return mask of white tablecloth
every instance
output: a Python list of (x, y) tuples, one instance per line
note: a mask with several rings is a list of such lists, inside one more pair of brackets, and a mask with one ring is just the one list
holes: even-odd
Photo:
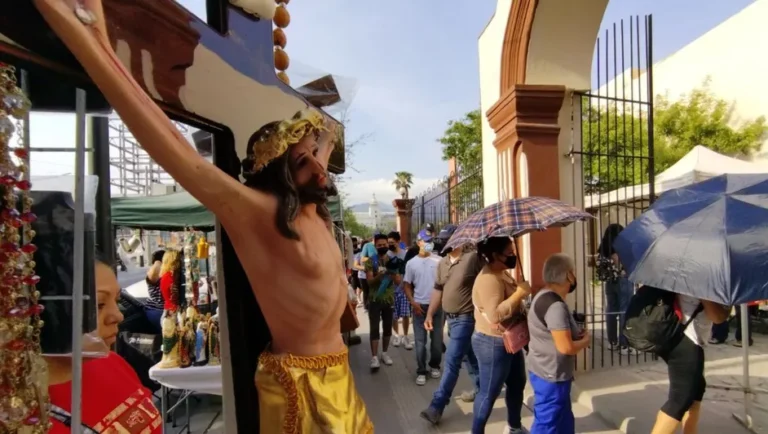
[(189, 390), (200, 393), (217, 395), (222, 396), (222, 381), (221, 366), (206, 366), (182, 368), (175, 368), (163, 369), (156, 365), (149, 370), (149, 377), (167, 388), (174, 389)]

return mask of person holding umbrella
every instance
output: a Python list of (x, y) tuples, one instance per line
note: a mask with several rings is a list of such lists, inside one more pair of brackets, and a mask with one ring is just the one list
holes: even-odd
[(525, 359), (522, 350), (511, 354), (507, 352), (502, 335), (501, 323), (514, 317), (523, 315), (525, 309), (524, 302), (531, 290), (527, 282), (517, 283), (508, 272), (517, 266), (517, 257), (513, 239), (509, 237), (492, 237), (478, 244), (478, 253), (484, 265), (473, 286), (472, 297), (474, 308), (475, 330), (471, 338), (472, 349), (477, 359), (479, 370), (479, 390), (474, 400), (472, 434), (484, 433), (486, 424), (496, 400), (501, 392), (502, 387), (506, 385), (505, 401), (507, 408), (507, 421), (510, 433), (522, 433), (521, 412), (526, 381)]
[(515, 347), (522, 341), (511, 343), (509, 354), (502, 330), (508, 330), (502, 321), (508, 325), (520, 317), (525, 307), (523, 301), (530, 293), (530, 285), (526, 282), (516, 283), (509, 271), (514, 268), (520, 269), (514, 237), (537, 231), (543, 231), (550, 227), (563, 227), (575, 222), (593, 218), (590, 214), (556, 199), (532, 196), (501, 201), (474, 213), (457, 228), (444, 247), (443, 252), (470, 244), (477, 244), (478, 253), (485, 265), (475, 281), (472, 296), (474, 307), (475, 331), (472, 337), (472, 348), (479, 364), (479, 391), (475, 398), (472, 433), (483, 433), (495, 400), (500, 393), (503, 385), (507, 386), (506, 398), (508, 431), (512, 433), (524, 433), (520, 420), (520, 413), (526, 380), (525, 363), (522, 350), (515, 351)]
[(697, 433), (702, 400), (706, 389), (706, 381), (704, 375), (705, 356), (703, 347), (705, 346), (711, 331), (713, 323), (719, 324), (727, 320), (730, 308), (717, 303), (680, 294), (676, 294), (677, 309), (682, 323), (690, 325), (684, 329), (684, 337), (672, 348), (658, 354), (668, 366), (669, 390), (668, 399), (658, 413), (652, 434), (674, 434), (682, 421), (684, 433)]
[[(670, 382), (669, 397), (657, 416), (652, 434), (674, 433), (682, 422), (684, 433), (696, 433), (706, 382), (704, 376), (704, 347), (713, 323), (721, 323), (726, 320), (732, 305), (743, 305), (766, 298), (768, 294), (768, 202), (768, 177), (764, 174), (726, 174), (664, 193), (649, 209), (625, 228), (614, 243), (614, 247), (631, 280), (642, 285), (630, 303), (624, 330), (630, 344), (638, 346), (637, 334), (642, 331), (642, 312), (645, 307), (639, 301), (645, 298), (652, 310), (674, 311), (671, 344), (661, 345), (656, 352), (667, 362)], [(746, 427), (752, 427), (749, 412), (749, 369), (748, 349), (744, 346), (744, 372), (745, 408), (744, 417), (736, 416)], [(741, 324), (748, 325), (744, 314)], [(646, 294), (658, 294), (650, 298)]]

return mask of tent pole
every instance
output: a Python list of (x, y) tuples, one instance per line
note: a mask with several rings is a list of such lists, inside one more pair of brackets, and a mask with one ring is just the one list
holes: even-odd
[(742, 334), (743, 376), (744, 408), (744, 415), (734, 413), (733, 416), (739, 423), (752, 432), (756, 432), (753, 423), (751, 414), (752, 406), (751, 400), (752, 396), (752, 391), (750, 385), (749, 360), (749, 312), (747, 304), (741, 304), (741, 319), (740, 317)]
[(84, 178), (85, 164), (86, 94), (84, 90), (77, 88), (76, 93), (76, 130), (74, 208), (75, 208), (74, 225), (73, 267), (74, 271), (73, 279), (72, 312), (72, 358), (71, 403), (71, 427), (72, 433), (82, 433), (81, 420), (82, 360), (83, 308), (84, 258)]

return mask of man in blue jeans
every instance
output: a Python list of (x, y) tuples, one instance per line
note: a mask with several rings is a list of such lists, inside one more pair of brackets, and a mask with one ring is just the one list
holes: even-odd
[[(427, 375), (434, 379), (439, 379), (441, 375), (440, 368), (442, 357), (443, 335), (443, 316), (441, 308), (433, 317), (433, 329), (428, 331), (425, 327), (426, 312), (428, 311), (431, 295), (434, 290), (437, 271), (441, 258), (433, 252), (432, 233), (423, 229), (418, 235), (419, 254), (407, 262), (403, 282), (404, 292), (413, 309), (413, 323), (417, 364), (417, 371), (416, 384), (422, 386), (426, 384)], [(427, 367), (427, 343), (428, 337), (430, 342), (429, 353), (429, 371)]]
[(476, 252), (464, 251), (460, 248), (452, 251), (442, 259), (439, 265), (435, 284), (425, 322), (425, 326), (428, 330), (432, 328), (432, 320), (434, 313), (442, 307), (448, 322), (449, 343), (445, 357), (445, 368), (440, 384), (435, 392), (429, 407), (421, 412), (420, 416), (434, 425), (440, 421), (443, 411), (449, 402), (458, 379), (461, 367), (463, 363), (473, 382), (474, 391), (462, 393), (462, 400), (472, 401), (476, 392), (479, 388), (478, 365), (470, 343), (475, 326), (472, 298), (472, 289), (476, 278), (482, 267)]

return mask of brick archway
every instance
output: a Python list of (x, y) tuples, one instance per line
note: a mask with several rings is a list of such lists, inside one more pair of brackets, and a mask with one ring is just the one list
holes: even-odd
[[(579, 7), (569, 0), (513, 0), (508, 14), (501, 54), (499, 99), (485, 114), (495, 134), (494, 146), (496, 150), (500, 189), (509, 197), (521, 195), (519, 169), (522, 154), (526, 157), (528, 195), (561, 198), (560, 165), (564, 158), (559, 149), (561, 126), (568, 127), (570, 120), (560, 115), (569, 88), (581, 89), (590, 87), (592, 52), (600, 23), (608, 0), (596, 0), (587, 7)], [(546, 257), (563, 249), (560, 229), (553, 229), (531, 235), (530, 252), (521, 252), (530, 262), (532, 276), (527, 276), (534, 287), (542, 286), (540, 270)]]

